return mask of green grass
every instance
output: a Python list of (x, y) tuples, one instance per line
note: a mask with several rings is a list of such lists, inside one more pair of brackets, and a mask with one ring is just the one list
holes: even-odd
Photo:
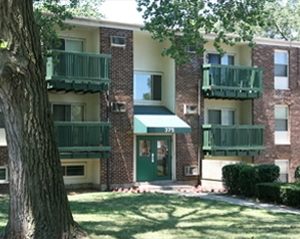
[[(291, 214), (280, 213), (247, 207), (233, 205), (223, 202), (219, 202), (190, 197), (186, 197), (178, 195), (152, 194), (110, 193), (86, 193), (69, 196), (69, 198), (74, 218), (89, 234), (91, 239), (98, 238), (127, 238), (156, 239), (161, 238), (165, 239), (176, 238), (254, 238), (299, 238), (300, 232), (300, 216)], [(7, 221), (8, 203), (7, 197), (0, 197), (0, 231), (2, 231)]]

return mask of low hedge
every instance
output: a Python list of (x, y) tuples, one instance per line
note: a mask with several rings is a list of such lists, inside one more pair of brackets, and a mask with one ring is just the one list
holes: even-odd
[(287, 206), (290, 206), (299, 208), (300, 206), (300, 184), (292, 183), (281, 183), (278, 182), (274, 183), (260, 183), (256, 185), (256, 195), (259, 200), (263, 200), (268, 202), (280, 204), (283, 204)]
[(222, 176), (224, 185), (227, 190), (229, 194), (242, 195), (249, 197), (255, 196), (255, 190), (256, 190), (255, 186), (257, 183), (268, 182), (273, 182), (278, 179), (280, 170), (278, 166), (274, 165), (265, 165), (253, 166), (245, 164), (230, 164), (232, 165), (227, 165), (222, 168)]

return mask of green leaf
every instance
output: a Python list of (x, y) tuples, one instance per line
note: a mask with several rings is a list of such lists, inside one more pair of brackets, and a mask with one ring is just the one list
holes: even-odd
[(8, 45), (8, 42), (1, 40), (0, 47), (2, 49), (6, 49)]

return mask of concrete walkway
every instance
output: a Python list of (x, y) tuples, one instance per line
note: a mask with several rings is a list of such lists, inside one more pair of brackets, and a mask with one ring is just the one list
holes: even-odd
[(253, 201), (236, 198), (213, 194), (207, 193), (198, 193), (190, 191), (191, 192), (187, 192), (175, 190), (160, 190), (155, 192), (159, 193), (170, 194), (175, 194), (182, 195), (190, 197), (197, 197), (210, 200), (221, 201), (237, 205), (243, 206), (260, 208), (261, 209), (274, 211), (278, 212), (296, 214), (300, 215), (300, 210), (295, 209), (284, 206), (280, 206), (271, 204), (255, 202)]

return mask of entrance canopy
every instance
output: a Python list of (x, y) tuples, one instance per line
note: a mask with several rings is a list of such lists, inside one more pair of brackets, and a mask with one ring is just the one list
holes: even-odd
[(134, 133), (190, 133), (191, 129), (189, 125), (185, 123), (185, 122), (175, 115), (135, 115), (134, 118)]

